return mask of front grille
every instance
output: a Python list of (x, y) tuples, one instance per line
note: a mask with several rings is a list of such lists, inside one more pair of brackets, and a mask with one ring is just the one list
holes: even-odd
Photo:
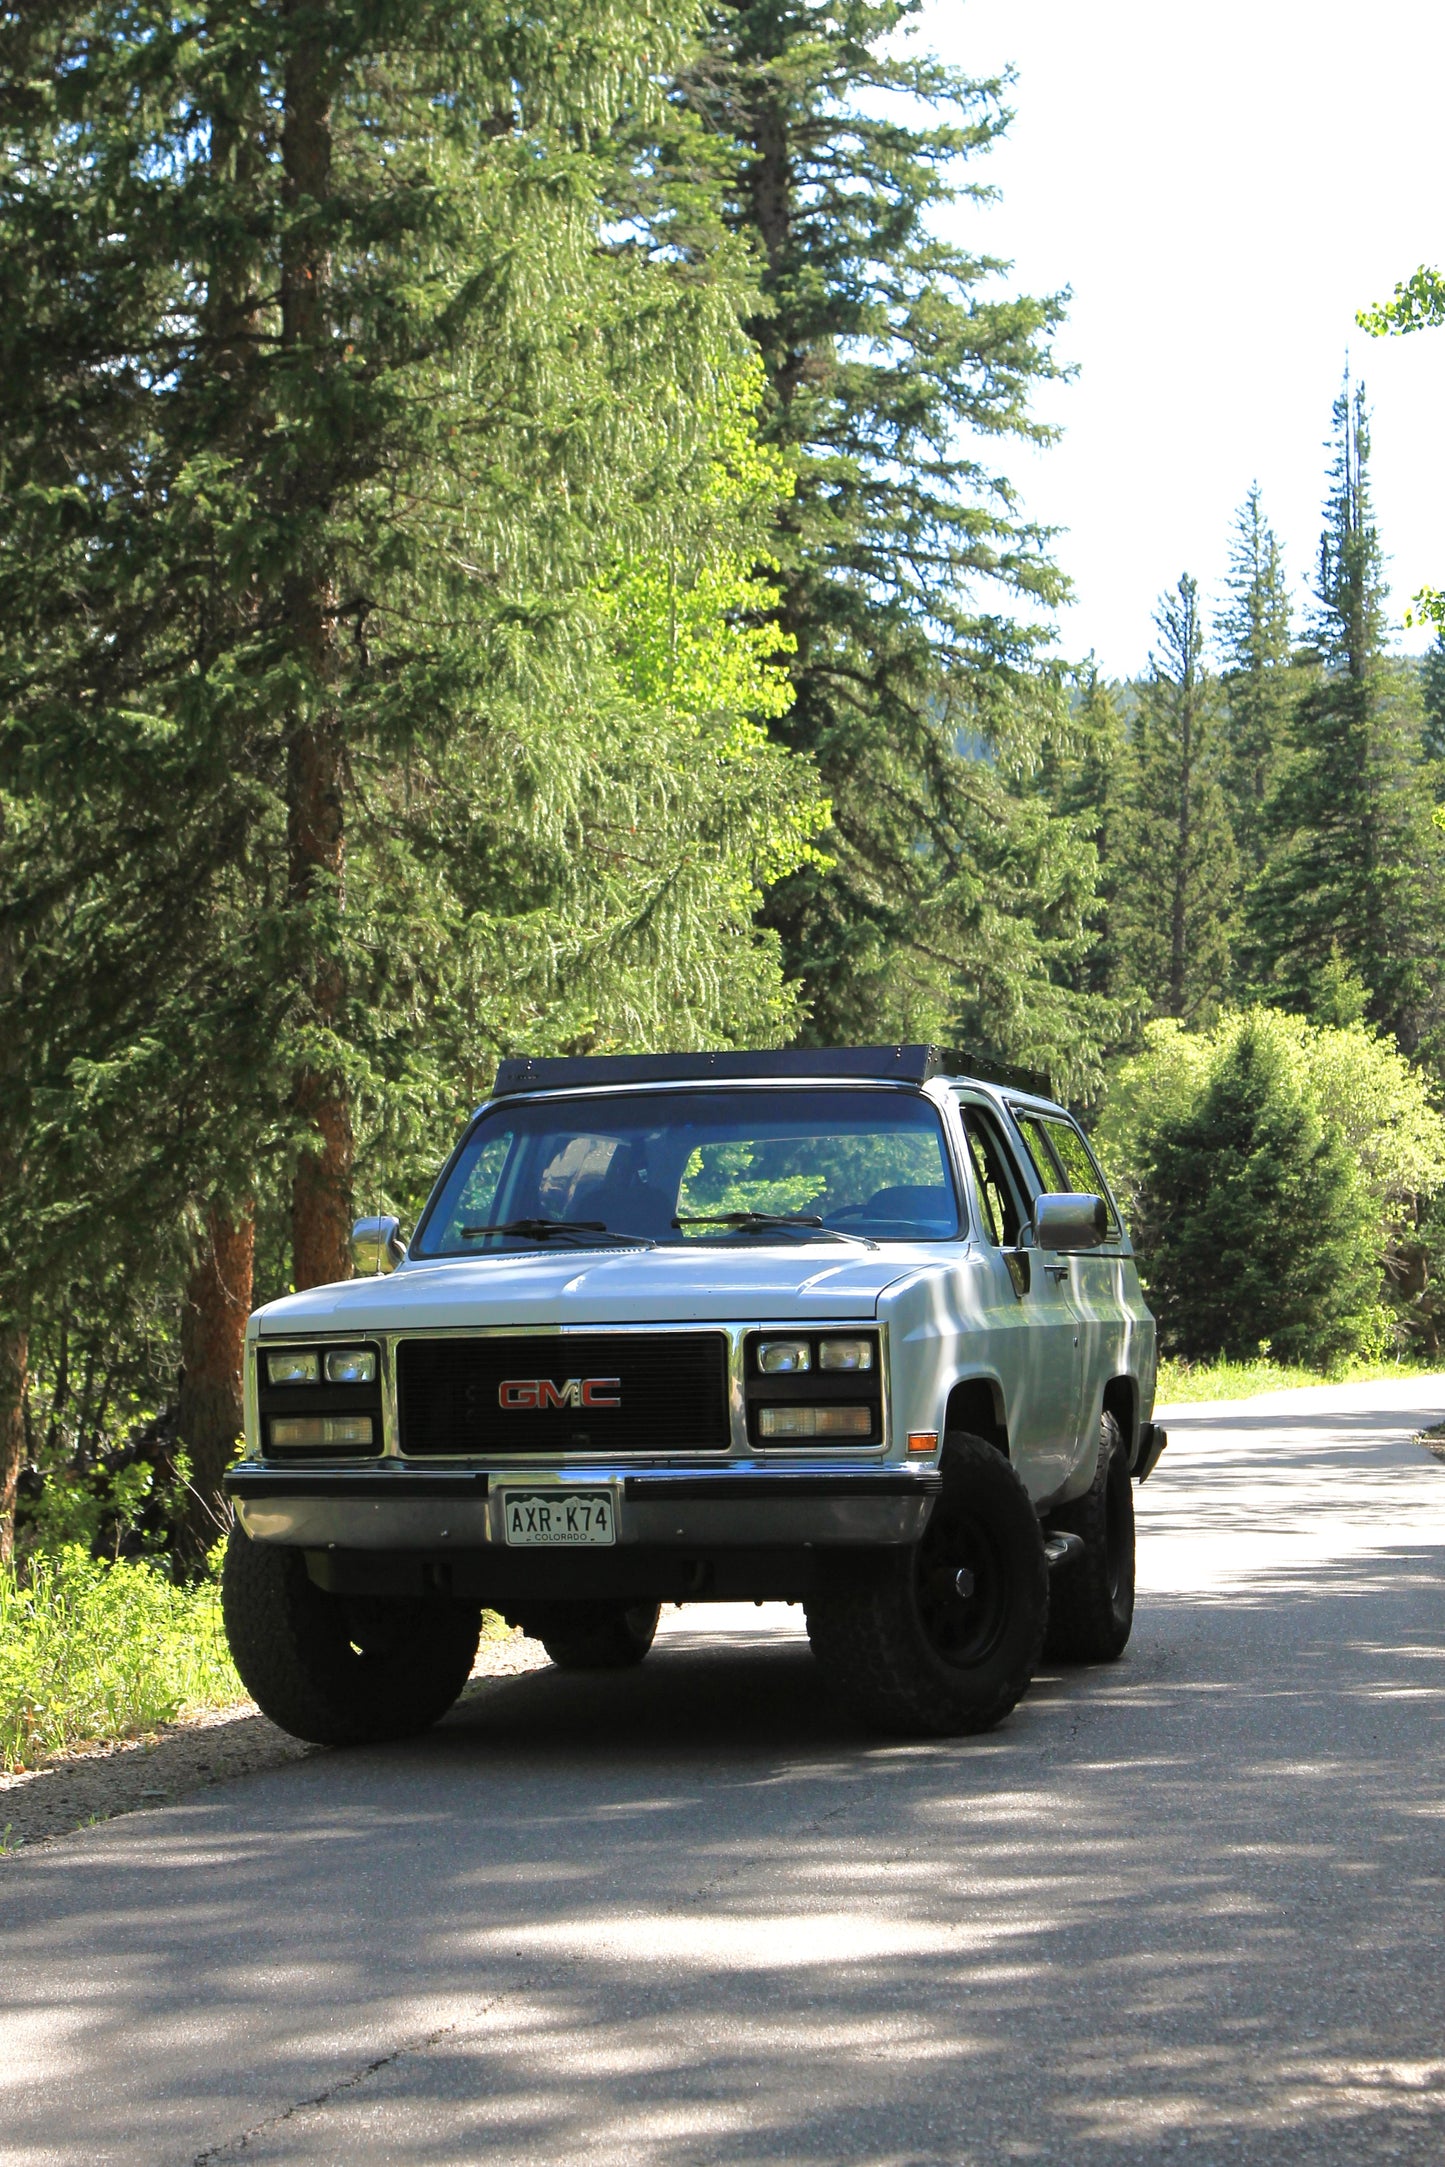
[(563, 1454), (567, 1453), (724, 1452), (729, 1449), (727, 1338), (711, 1333), (613, 1334), (403, 1340), (396, 1351), (401, 1452), (407, 1456)]

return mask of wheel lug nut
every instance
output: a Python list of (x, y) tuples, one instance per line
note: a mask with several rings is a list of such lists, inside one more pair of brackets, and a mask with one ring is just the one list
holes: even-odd
[(970, 1569), (963, 1567), (956, 1572), (954, 1583), (957, 1594), (965, 1600), (971, 1597), (975, 1591), (975, 1576)]

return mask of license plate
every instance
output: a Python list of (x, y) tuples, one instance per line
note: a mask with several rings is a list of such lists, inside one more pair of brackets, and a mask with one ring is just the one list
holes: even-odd
[(612, 1491), (606, 1490), (535, 1493), (511, 1489), (503, 1493), (504, 1539), (509, 1546), (558, 1545), (612, 1545), (616, 1542), (615, 1503)]

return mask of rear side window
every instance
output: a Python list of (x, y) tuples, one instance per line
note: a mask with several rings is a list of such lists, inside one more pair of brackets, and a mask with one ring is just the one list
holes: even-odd
[(1056, 1185), (1065, 1192), (1100, 1194), (1109, 1208), (1109, 1239), (1118, 1239), (1120, 1231), (1103, 1174), (1081, 1132), (1068, 1120), (1014, 1109), (1015, 1118), (1045, 1191)]

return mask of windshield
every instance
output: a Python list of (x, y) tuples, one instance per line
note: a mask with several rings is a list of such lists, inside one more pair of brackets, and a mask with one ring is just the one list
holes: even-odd
[(411, 1254), (428, 1257), (601, 1244), (608, 1236), (666, 1245), (754, 1244), (760, 1240), (941, 1239), (958, 1234), (958, 1208), (938, 1111), (928, 1099), (893, 1088), (715, 1089), (502, 1102), (479, 1120), (419, 1229)]

